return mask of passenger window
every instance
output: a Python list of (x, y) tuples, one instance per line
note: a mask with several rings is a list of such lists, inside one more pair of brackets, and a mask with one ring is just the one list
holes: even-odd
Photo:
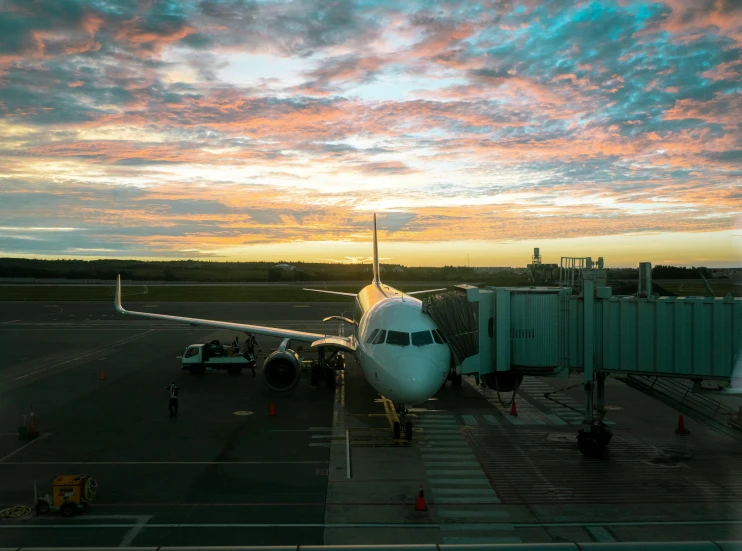
[(428, 345), (433, 343), (433, 339), (431, 335), (430, 331), (420, 331), (411, 333), (411, 341), (412, 345), (417, 346), (423, 346)]
[(367, 339), (366, 338), (366, 343), (369, 344), (373, 341), (379, 331), (379, 329), (374, 329)]
[(389, 331), (386, 343), (389, 344), (401, 346), (406, 346), (410, 344), (409, 333), (403, 332), (393, 331)]
[(434, 337), (437, 343), (442, 344), (448, 343), (446, 339), (441, 332), (437, 329), (436, 328), (433, 332)]
[(380, 330), (377, 335), (372, 344), (378, 344), (383, 343), (386, 337), (386, 330)]

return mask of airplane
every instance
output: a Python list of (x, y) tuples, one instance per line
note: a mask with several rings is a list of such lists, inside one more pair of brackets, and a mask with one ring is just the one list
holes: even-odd
[[(121, 283), (119, 274), (114, 301), (115, 310), (122, 314), (185, 323), (195, 326), (232, 330), (284, 339), (279, 348), (266, 358), (263, 368), (266, 385), (273, 390), (283, 391), (292, 389), (298, 382), (301, 366), (298, 353), (288, 348), (291, 341), (308, 342), (313, 350), (317, 348), (322, 365), (325, 351), (351, 353), (361, 368), (366, 379), (375, 390), (392, 401), (400, 419), (393, 427), (394, 439), (400, 439), (403, 425), (405, 439), (412, 440), (412, 424), (407, 419), (408, 408), (432, 398), (444, 385), (452, 367), (452, 357), (449, 345), (431, 317), (422, 312), (422, 302), (412, 295), (446, 290), (431, 289), (406, 293), (381, 283), (378, 250), (376, 213), (373, 222), (373, 281), (357, 293), (352, 293), (315, 289), (304, 290), (345, 296), (354, 298), (353, 318), (330, 316), (322, 321), (338, 320), (353, 326), (353, 334), (347, 337), (306, 332), (231, 322), (217, 321), (126, 310), (121, 303)], [(334, 384), (334, 372), (329, 373)]]

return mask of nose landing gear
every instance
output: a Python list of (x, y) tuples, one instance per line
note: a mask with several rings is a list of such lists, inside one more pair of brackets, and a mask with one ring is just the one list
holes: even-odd
[(401, 435), (401, 430), (404, 426), (404, 440), (408, 442), (412, 440), (413, 433), (412, 432), (412, 423), (407, 418), (408, 411), (406, 406), (395, 406), (396, 411), (399, 420), (394, 422), (393, 427), (393, 436), (395, 440), (402, 440)]

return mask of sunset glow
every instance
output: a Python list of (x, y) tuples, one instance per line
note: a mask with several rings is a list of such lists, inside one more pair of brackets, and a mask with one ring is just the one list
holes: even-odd
[(608, 266), (634, 266), (638, 261), (732, 267), (742, 264), (742, 10), (737, 3), (719, 0), (566, 2), (525, 0), (521, 2), (244, 1), (238, 0), (100, 2), (92, 0), (10, 0), (0, 6), (0, 255), (57, 258), (197, 258), (225, 260), (345, 260), (369, 255), (372, 212), (379, 213), (381, 252), (387, 262), (414, 265), (465, 264), (468, 252), (472, 266), (526, 265), (533, 246), (540, 246), (546, 262), (557, 262), (560, 256), (604, 256)]

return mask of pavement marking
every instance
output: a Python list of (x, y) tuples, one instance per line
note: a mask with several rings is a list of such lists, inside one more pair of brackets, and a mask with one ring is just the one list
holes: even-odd
[(311, 447), (319, 447), (330, 448), (332, 444), (328, 443), (309, 443), (308, 446)]
[(438, 510), (438, 517), (461, 518), (474, 518), (476, 517), (498, 519), (509, 518), (509, 514), (505, 511), (497, 510), (466, 510), (455, 509), (451, 510)]
[(616, 542), (616, 540), (606, 529), (601, 526), (587, 526), (586, 529), (592, 538), (597, 542), (605, 543), (612, 542)]
[(52, 434), (53, 433), (45, 433), (17, 449), (11, 452), (5, 456), (0, 459), (0, 464), (30, 464), (27, 462), (5, 462), (5, 458), (6, 459), (10, 457), (19, 452), (28, 446), (43, 439)]
[(457, 524), (443, 524), (440, 529), (444, 531), (489, 531), (512, 531), (516, 528), (513, 524), (507, 523), (496, 523), (494, 524), (490, 523), (468, 524)]
[(426, 462), (426, 467), (479, 467), (479, 463), (475, 460), (471, 461), (459, 461), (453, 460), (451, 461), (434, 461)]
[(549, 414), (548, 417), (555, 425), (566, 425), (567, 423), (560, 418), (555, 414)]
[(483, 476), (480, 478), (429, 478), (428, 481), (431, 485), (439, 484), (443, 485), (448, 484), (471, 485), (481, 485), (490, 486), (489, 480)]
[(481, 416), (486, 420), (488, 424), (496, 425), (500, 424), (498, 422), (493, 415), (489, 414)]
[[(335, 523), (331, 524), (321, 523), (267, 523), (263, 524), (235, 523), (169, 523), (167, 524), (145, 524), (144, 529), (175, 528), (320, 528), (324, 527), (337, 528), (407, 528), (438, 529), (451, 524), (445, 523)], [(683, 521), (629, 521), (593, 523), (587, 522), (550, 522), (512, 523), (515, 528), (542, 528), (579, 527), (583, 528), (613, 526), (631, 527), (640, 526), (689, 526), (742, 525), (742, 520), (711, 520)], [(128, 528), (137, 527), (139, 523), (128, 523), (74, 524), (63, 523), (57, 524), (5, 524), (0, 524), (0, 530), (27, 529), (35, 530), (42, 529), (114, 528)], [(92, 514), (86, 518), (93, 519)]]
[[(118, 341), (108, 346), (102, 347), (91, 351), (78, 357), (53, 364), (43, 369), (39, 370), (14, 378), (16, 380), (23, 379), (32, 375), (46, 371), (87, 357), (105, 350), (108, 350), (137, 339), (156, 331), (157, 330), (151, 329), (144, 332)], [(0, 382), (11, 380), (13, 376), (1, 379)]]
[(99, 519), (119, 519), (128, 520), (133, 519), (137, 522), (132, 528), (125, 533), (119, 546), (120, 547), (129, 547), (138, 534), (140, 533), (146, 524), (154, 515), (101, 515), (94, 518)]
[(443, 544), (472, 544), (476, 543), (487, 544), (499, 544), (522, 543), (522, 539), (515, 537), (443, 537)]
[(351, 474), (350, 451), (349, 430), (345, 430), (346, 450), (346, 465), (347, 479), (351, 479)]
[(461, 469), (426, 469), (426, 474), (434, 476), (453, 476), (460, 475), (458, 476), (475, 475), (480, 474), (480, 470), (464, 471)]
[(434, 498), (434, 503), (439, 504), (498, 504), (502, 501), (494, 495), (490, 497), (442, 497)]
[(491, 488), (479, 489), (481, 488), (470, 488), (466, 489), (462, 488), (441, 488), (433, 487), (432, 490), (434, 494), (438, 494), (443, 495), (447, 494), (449, 495), (453, 494), (470, 495), (492, 495), (496, 492)]
[(428, 453), (423, 456), (423, 460), (446, 460), (465, 459), (474, 460), (476, 459), (473, 453), (469, 452), (465, 454), (465, 450), (461, 450), (460, 452), (456, 453), (449, 453), (445, 452), (439, 453)]
[(478, 425), (478, 423), (474, 416), (475, 415), (461, 415), (462, 419), (463, 419), (465, 424), (470, 426), (477, 425)]
[[(329, 461), (102, 461), (98, 462), (78, 461), (41, 461), (3, 462), (3, 457), (0, 461), (2, 465), (226, 465), (233, 464), (237, 465), (286, 464), (327, 464)], [(25, 446), (44, 438), (52, 433), (45, 433)], [(16, 453), (25, 447), (24, 446), (5, 457), (7, 457)]]

